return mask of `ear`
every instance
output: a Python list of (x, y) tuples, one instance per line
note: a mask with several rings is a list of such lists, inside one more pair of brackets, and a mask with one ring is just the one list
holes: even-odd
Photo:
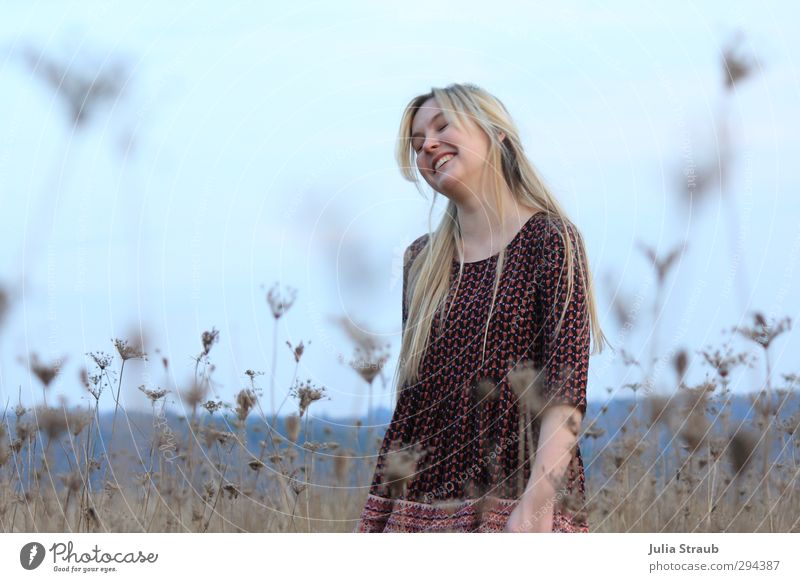
[(498, 135), (498, 137), (500, 141), (504, 141), (506, 136), (507, 135), (503, 132), (500, 132)]

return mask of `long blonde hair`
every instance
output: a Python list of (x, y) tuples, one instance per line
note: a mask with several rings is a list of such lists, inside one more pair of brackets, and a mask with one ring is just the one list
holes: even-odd
[[(411, 136), (414, 116), (425, 102), (433, 97), (449, 123), (462, 127), (467, 119), (477, 124), (490, 140), (486, 163), (492, 181), (486, 191), (492, 194), (501, 219), (504, 215), (501, 193), (504, 180), (518, 202), (539, 212), (547, 213), (564, 226), (559, 231), (564, 242), (567, 273), (567, 299), (556, 329), (557, 334), (566, 313), (573, 287), (573, 251), (571, 237), (565, 235), (569, 224), (579, 245), (583, 246), (581, 236), (524, 153), (518, 130), (505, 107), (500, 100), (476, 85), (455, 83), (442, 88), (435, 87), (429, 92), (413, 98), (406, 107), (401, 119), (395, 155), (403, 177), (414, 183), (424, 197), (414, 158)], [(455, 253), (459, 258), (458, 282), (460, 283), (464, 264), (460, 241), (461, 234), (456, 205), (451, 199), (437, 228), (428, 234), (428, 242), (409, 267), (403, 300), (407, 306), (407, 319), (404, 327), (397, 373), (397, 399), (403, 388), (418, 381), (419, 369), (428, 344), (432, 324), (437, 310), (442, 313), (450, 285), (451, 263)], [(586, 300), (594, 343), (593, 353), (599, 353), (607, 341), (600, 327), (595, 305), (591, 271), (579, 261), (582, 278), (585, 283)], [(493, 294), (482, 348), (485, 354), (487, 337), (505, 257), (504, 248), (498, 255)], [(434, 189), (431, 214), (438, 194)], [(499, 132), (506, 134), (501, 142)]]

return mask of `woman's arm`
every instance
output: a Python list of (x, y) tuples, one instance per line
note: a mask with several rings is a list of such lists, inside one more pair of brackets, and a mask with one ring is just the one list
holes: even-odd
[[(559, 500), (554, 482), (560, 483), (570, 462), (586, 407), (586, 391), (590, 345), (590, 330), (584, 274), (588, 268), (581, 238), (575, 228), (569, 223), (565, 231), (558, 225), (548, 222), (538, 243), (532, 281), (535, 297), (534, 337), (532, 343), (534, 368), (546, 371), (542, 397), (546, 407), (539, 418), (540, 432), (536, 454), (526, 489), (509, 520), (505, 531), (551, 531), (555, 504)], [(573, 281), (571, 295), (567, 298), (566, 266), (565, 262), (566, 248), (562, 234), (568, 235), (572, 246)], [(558, 326), (562, 313), (565, 317)]]
[(542, 413), (539, 440), (536, 456), (526, 488), (506, 525), (506, 532), (552, 532), (554, 507), (558, 499), (556, 485), (560, 483), (566, 472), (577, 440), (578, 428), (582, 420), (582, 414), (575, 407), (565, 404), (559, 404), (548, 408)]

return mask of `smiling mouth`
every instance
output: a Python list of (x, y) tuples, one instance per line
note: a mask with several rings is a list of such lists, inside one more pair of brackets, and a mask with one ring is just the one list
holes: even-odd
[(445, 166), (451, 161), (455, 158), (455, 153), (451, 158), (443, 163), (437, 168), (434, 169), (434, 173), (439, 173), (441, 169)]

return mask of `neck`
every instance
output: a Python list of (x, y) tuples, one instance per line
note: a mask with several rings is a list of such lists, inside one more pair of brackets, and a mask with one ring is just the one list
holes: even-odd
[(508, 190), (503, 196), (503, 220), (504, 224), (501, 228), (501, 216), (493, 201), (477, 200), (473, 199), (474, 204), (468, 204), (456, 203), (463, 247), (464, 255), (489, 255), (494, 254), (507, 245), (515, 236), (526, 222), (536, 212), (532, 208), (526, 207), (517, 202)]

